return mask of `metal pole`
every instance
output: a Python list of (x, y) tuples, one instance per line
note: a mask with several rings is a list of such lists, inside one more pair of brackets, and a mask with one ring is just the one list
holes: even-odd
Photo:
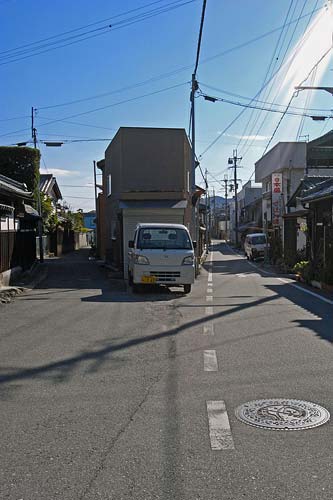
[(238, 245), (238, 202), (237, 183), (237, 150), (234, 150), (233, 161), (234, 159), (234, 178), (235, 198), (235, 243), (237, 247)]
[(225, 188), (225, 231), (226, 241), (228, 241), (228, 188), (227, 184), (228, 182), (228, 178), (226, 174), (224, 178)]
[[(37, 193), (38, 211), (40, 218), (38, 222), (38, 227), (39, 249), (39, 255), (40, 263), (44, 262), (43, 236), (43, 232), (42, 209), (41, 203), (40, 184), (40, 170), (39, 172), (39, 176), (37, 189)], [(34, 126), (34, 109), (32, 106), (31, 113), (31, 124), (32, 136), (34, 147), (34, 149), (37, 149), (37, 132)]]
[[(196, 158), (195, 149), (195, 92), (198, 88), (198, 84), (195, 78), (195, 73), (193, 73), (192, 76), (191, 104), (191, 110), (192, 124), (191, 135), (192, 157), (192, 199), (194, 199), (195, 191), (196, 187), (195, 178)], [(196, 257), (196, 274), (198, 274), (199, 264), (199, 245), (198, 236), (199, 232), (198, 228), (197, 205), (198, 204), (194, 203), (192, 215), (192, 221), (193, 233), (197, 242), (196, 251), (195, 249)]]
[(96, 161), (93, 161), (94, 171), (94, 180), (95, 200), (95, 214), (96, 212), (95, 219), (95, 227), (96, 225), (95, 233), (95, 239), (96, 255), (98, 255), (98, 234), (97, 236), (98, 228), (98, 215), (97, 196), (97, 184), (96, 165)]
[(206, 190), (205, 205), (205, 224), (206, 228), (205, 237), (206, 249), (206, 253), (208, 253), (209, 238), (208, 215), (208, 185), (207, 176), (208, 172), (206, 168), (205, 173), (205, 186)]

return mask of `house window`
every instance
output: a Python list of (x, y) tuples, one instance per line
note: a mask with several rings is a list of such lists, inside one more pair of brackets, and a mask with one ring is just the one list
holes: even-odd
[(107, 181), (107, 196), (110, 196), (112, 191), (111, 186), (111, 174), (108, 174)]

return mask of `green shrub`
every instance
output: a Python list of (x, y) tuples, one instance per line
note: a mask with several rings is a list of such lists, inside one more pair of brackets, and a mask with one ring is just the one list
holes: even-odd
[(293, 268), (293, 272), (300, 275), (305, 281), (305, 282), (309, 283), (314, 279), (315, 275), (314, 268), (311, 262), (309, 261), (301, 261), (296, 264)]

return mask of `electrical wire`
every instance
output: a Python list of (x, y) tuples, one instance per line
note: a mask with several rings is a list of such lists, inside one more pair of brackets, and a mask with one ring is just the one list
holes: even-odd
[[(39, 52), (29, 53), (29, 52), (38, 50), (44, 46), (42, 46), (31, 49), (24, 50), (20, 53), (14, 53), (11, 55), (3, 56), (0, 60), (0, 66), (19, 61), (54, 50), (72, 45), (82, 41), (97, 37), (116, 30), (121, 29), (157, 16), (164, 13), (169, 12), (196, 1), (198, 0), (187, 0), (180, 3), (176, 0), (176, 2), (172, 2), (163, 7), (142, 14), (133, 18), (120, 21), (112, 25), (106, 25), (102, 27), (91, 30), (79, 35), (74, 35), (62, 40), (45, 44), (45, 50), (40, 50)], [(49, 46), (61, 43), (62, 41), (69, 42), (53, 47)], [(67, 41), (73, 39), (73, 41)]]
[[(269, 76), (272, 66), (273, 66), (272, 72), (274, 72), (274, 68), (276, 63), (276, 59), (273, 67), (274, 59), (277, 53), (279, 45), (289, 17), (294, 0), (291, 0), (281, 30), (273, 52), (267, 69), (261, 86), (264, 86)], [(235, 149), (238, 149), (242, 140), (242, 137), (245, 136), (253, 116), (256, 110), (252, 109), (250, 115), (246, 124), (244, 128), (238, 143)], [(267, 95), (267, 86), (265, 89), (265, 95)]]
[(56, 123), (69, 119), (89, 114), (107, 109), (123, 104), (141, 99), (177, 88), (188, 84), (191, 82), (184, 82), (175, 85), (164, 88), (145, 94), (131, 98), (115, 103), (104, 106), (76, 114), (63, 118), (59, 119), (55, 119), (49, 122), (45, 123), (40, 126), (44, 127)]
[[(303, 32), (303, 37), (297, 45), (293, 56), (290, 60), (284, 77), (280, 83), (278, 88), (275, 94), (273, 101), (274, 102), (278, 95), (287, 76), (289, 70), (299, 51), (301, 46), (300, 44), (303, 40), (304, 43), (309, 37), (314, 28), (319, 21), (319, 15), (317, 21), (311, 28), (307, 33), (307, 30), (310, 22), (313, 15), (316, 10), (316, 4), (315, 4), (307, 24)], [(305, 0), (301, 11), (299, 15), (298, 19), (291, 36), (288, 44), (284, 52), (281, 63), (279, 67), (279, 71), (283, 67), (283, 63), (295, 34), (296, 29), (302, 16), (303, 11), (305, 7), (307, 0)], [(245, 157), (249, 150), (249, 146), (251, 146), (255, 139), (262, 129), (267, 119), (268, 114), (266, 114), (254, 137), (247, 148), (245, 152), (243, 150), (243, 157)], [(270, 92), (273, 86), (273, 81), (272, 84)], [(252, 130), (255, 128), (253, 126)], [(292, 102), (292, 98), (290, 102)]]
[[(221, 138), (246, 111), (246, 108), (243, 108), (232, 120), (224, 129), (205, 149), (198, 158), (202, 158)], [(270, 78), (259, 90), (251, 100), (249, 104), (251, 104), (261, 93), (263, 89), (264, 88), (274, 79), (277, 74), (279, 70), (279, 68)], [(289, 25), (293, 24), (301, 19), (308, 16), (308, 15), (312, 15), (312, 11), (310, 14), (306, 14), (286, 24), (286, 26)], [(322, 10), (322, 6), (321, 8), (316, 10)], [(274, 30), (278, 32), (278, 29)]]
[(20, 49), (29, 47), (55, 38), (76, 32), (102, 23), (131, 13), (145, 8), (156, 4), (166, 0), (157, 0), (150, 3), (134, 9), (129, 10), (124, 12), (89, 24), (64, 32), (33, 42), (0, 52), (0, 55), (19, 50)]
[[(278, 113), (284, 115), (286, 114), (296, 116), (307, 117), (315, 119), (318, 118), (323, 118), (328, 119), (333, 117), (333, 115), (325, 115), (327, 116), (319, 115), (311, 115), (307, 113), (302, 113), (295, 111), (288, 111), (289, 107), (289, 102), (284, 110), (269, 108), (262, 107), (255, 105), (242, 103), (226, 99), (214, 97), (212, 98), (218, 102), (222, 102), (242, 107), (252, 109), (256, 109), (261, 111), (265, 111), (274, 113)], [(202, 96), (205, 97), (204, 93)]]
[[(188, 71), (192, 66), (187, 64), (186, 66), (180, 67), (172, 71), (161, 74), (143, 81), (108, 92), (98, 94), (84, 98), (65, 102), (53, 105), (43, 106), (39, 106), (35, 109), (40, 110), (48, 109), (70, 105), (104, 97), (121, 92), (156, 81), (176, 75), (181, 72)], [(236, 51), (261, 39), (271, 35), (280, 30), (282, 26), (279, 27), (264, 33), (241, 44), (230, 48), (207, 58), (201, 59), (200, 65), (205, 64), (213, 60), (224, 56), (234, 51)], [(313, 13), (308, 13), (301, 17), (304, 18), (311, 15)], [(286, 25), (290, 25), (298, 21), (297, 20), (293, 20)]]
[[(298, 95), (298, 91), (296, 91), (292, 95), (284, 113), (281, 117), (274, 130), (272, 135), (267, 144), (263, 153), (263, 155), (265, 154), (273, 139), (284, 117), (287, 112), (289, 106), (293, 99)], [(302, 81), (298, 86), (302, 86), (306, 81), (314, 70), (318, 67), (318, 66), (330, 52), (332, 50), (333, 44), (331, 46), (316, 63), (312, 68), (309, 73)]]
[[(273, 106), (285, 108), (286, 104), (280, 104), (253, 98), (230, 92), (223, 89), (220, 89), (214, 86), (209, 85), (200, 81), (200, 87), (205, 87), (212, 90), (231, 96), (246, 100), (247, 101), (251, 101), (270, 106)], [(323, 108), (309, 108), (306, 110), (310, 111), (323, 112), (327, 112), (331, 111), (331, 109)], [(290, 109), (300, 110), (304, 111), (304, 107), (290, 106)]]
[[(303, 13), (307, 0), (304, 0), (304, 2), (295, 24), (291, 35), (288, 43), (285, 49), (281, 61), (280, 58), (284, 43), (286, 39), (289, 28), (289, 26), (287, 30), (282, 44), (281, 45), (278, 55), (280, 62), (277, 73), (276, 72), (277, 76), (283, 66), (286, 56), (288, 52)], [(295, 51), (293, 58), (291, 58), (283, 79), (281, 81), (273, 99), (273, 104), (280, 91), (290, 68), (292, 63), (299, 51), (300, 47), (298, 47)], [(251, 145), (260, 132), (264, 125), (267, 119), (268, 115), (267, 113), (262, 121), (262, 122), (252, 140)], [(258, 113), (254, 122), (251, 128), (249, 135), (252, 134), (258, 122), (260, 117), (260, 113)], [(249, 143), (248, 138), (243, 146), (241, 152), (244, 158), (249, 150), (248, 147), (245, 152), (245, 146)], [(273, 79), (267, 94), (268, 97), (273, 89), (274, 81)], [(297, 1), (292, 15), (294, 15), (297, 6), (298, 0)], [(310, 18), (313, 16), (314, 8), (311, 13)], [(307, 35), (309, 38), (310, 32)], [(306, 28), (304, 32), (306, 32)]]

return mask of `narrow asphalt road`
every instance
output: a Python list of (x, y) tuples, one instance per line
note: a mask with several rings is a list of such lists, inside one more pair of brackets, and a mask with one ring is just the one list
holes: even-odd
[(153, 500), (253, 500), (333, 500), (333, 484), (331, 474), (333, 463), (332, 426), (330, 422), (313, 429), (294, 432), (266, 430), (244, 424), (235, 417), (235, 408), (251, 400), (282, 398), (307, 400), (333, 411), (333, 305), (294, 287), (288, 280), (260, 271), (222, 243), (215, 243), (205, 266), (190, 295), (185, 296), (180, 289), (165, 290), (150, 288), (135, 296), (121, 281), (111, 279), (82, 251), (49, 262), (49, 276), (37, 289), (16, 298), (13, 303), (0, 305), (0, 401), (1, 407), (0, 500)]

